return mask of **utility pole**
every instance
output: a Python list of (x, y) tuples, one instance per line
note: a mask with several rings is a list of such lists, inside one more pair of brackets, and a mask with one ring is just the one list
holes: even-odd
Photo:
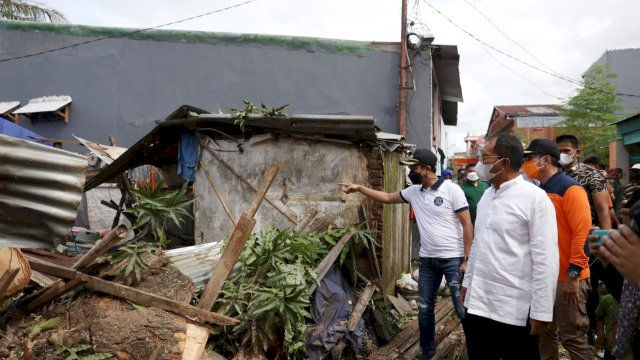
[(401, 23), (400, 61), (399, 82), (398, 113), (398, 133), (402, 136), (406, 136), (407, 103), (407, 75), (406, 71), (408, 67), (407, 50), (407, 0), (402, 0)]

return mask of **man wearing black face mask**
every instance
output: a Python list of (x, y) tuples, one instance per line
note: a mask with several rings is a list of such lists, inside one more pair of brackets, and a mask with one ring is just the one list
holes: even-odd
[(553, 322), (540, 338), (539, 349), (542, 360), (559, 358), (559, 340), (568, 352), (572, 360), (593, 359), (587, 340), (586, 334), (589, 329), (589, 320), (583, 310), (586, 306), (589, 283), (589, 260), (584, 249), (584, 244), (591, 227), (591, 217), (586, 193), (580, 184), (560, 171), (558, 162), (560, 155), (557, 144), (549, 139), (536, 139), (531, 142), (525, 152), (525, 161), (522, 168), (529, 178), (540, 180), (542, 190), (546, 191), (554, 206), (558, 229), (558, 242), (560, 258), (560, 266), (553, 315)]
[(420, 343), (422, 350), (421, 360), (431, 359), (435, 354), (435, 315), (434, 311), (437, 292), (443, 276), (445, 277), (451, 293), (455, 311), (459, 318), (463, 319), (465, 315), (460, 299), (460, 273), (465, 271), (467, 259), (473, 238), (473, 228), (469, 215), (468, 204), (462, 191), (459, 186), (436, 175), (437, 157), (428, 149), (416, 149), (411, 158), (400, 162), (422, 177), (422, 182), (395, 193), (389, 193), (375, 190), (356, 184), (342, 183), (338, 184), (345, 193), (359, 192), (376, 201), (388, 204), (407, 202), (411, 204), (415, 214), (420, 235), (419, 301), (419, 319)]

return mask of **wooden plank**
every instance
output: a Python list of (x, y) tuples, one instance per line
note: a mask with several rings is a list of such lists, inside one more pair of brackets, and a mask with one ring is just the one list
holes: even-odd
[(205, 321), (211, 323), (223, 325), (233, 325), (239, 322), (236, 319), (223, 315), (207, 311), (194, 306), (177, 302), (160, 296), (135, 289), (119, 284), (114, 283), (81, 273), (79, 273), (80, 278), (86, 281), (85, 286), (104, 293), (122, 298), (147, 307), (156, 307), (188, 318), (194, 321)]
[(397, 354), (397, 349), (403, 346), (403, 344), (409, 340), (412, 345), (415, 341), (411, 340), (415, 338), (419, 339), (419, 329), (418, 320), (416, 319), (407, 324), (407, 326), (398, 334), (385, 346), (375, 351), (368, 359), (377, 360), (387, 359), (388, 356)]
[[(202, 143), (201, 142), (201, 146), (215, 158), (244, 183), (258, 193), (258, 188), (246, 179), (227, 162), (216, 152), (214, 150)], [(290, 221), (295, 225), (297, 225), (298, 221), (287, 213), (286, 210), (281, 207), (268, 198), (265, 198), (265, 202), (266, 201), (282, 214)]]
[[(331, 250), (325, 257), (317, 267), (315, 271), (317, 275), (317, 280), (318, 284), (321, 281), (335, 261), (339, 256), (347, 242), (357, 231), (356, 229), (352, 228), (348, 231), (347, 231)], [(317, 283), (313, 283), (308, 290), (308, 295), (312, 295), (317, 287)]]
[(255, 219), (249, 218), (247, 214), (243, 214), (239, 220), (219, 260), (213, 269), (213, 271), (202, 294), (202, 297), (199, 302), (198, 307), (202, 309), (211, 310), (226, 280), (237, 260), (242, 250), (256, 223)]
[(203, 326), (190, 323), (187, 326), (185, 346), (183, 353), (182, 360), (200, 360), (204, 352), (207, 341), (209, 337), (210, 332), (210, 328)]
[(127, 237), (128, 233), (128, 229), (126, 225), (119, 225), (111, 230), (105, 237), (100, 240), (86, 253), (71, 267), (76, 270), (82, 270), (89, 265), (98, 257), (105, 253), (114, 245), (118, 242)]
[(56, 281), (51, 279), (43, 274), (37, 271), (32, 269), (31, 271), (31, 275), (30, 280), (35, 282), (37, 284), (42, 287), (47, 287), (54, 283)]
[[(188, 318), (194, 321), (203, 321), (223, 325), (233, 325), (239, 321), (227, 316), (203, 310), (194, 306), (181, 303), (120, 284), (114, 283), (70, 269), (61, 266), (38, 260), (34, 261), (29, 260), (31, 266), (37, 267), (39, 271), (48, 274), (63, 277), (70, 280), (69, 284), (75, 282), (84, 282), (86, 287), (111, 295), (122, 298), (147, 307), (156, 307)], [(58, 286), (66, 286), (61, 282), (57, 282)]]
[(348, 331), (353, 332), (356, 328), (358, 323), (367, 307), (370, 300), (375, 290), (375, 286), (370, 282), (366, 284), (366, 285), (358, 301), (355, 306), (347, 325)]
[(249, 208), (245, 213), (251, 218), (253, 218), (259, 207), (265, 197), (268, 190), (275, 178), (279, 170), (279, 166), (276, 164), (272, 164), (261, 182), (259, 188), (255, 191), (257, 192), (252, 203)]
[(29, 261), (31, 268), (42, 273), (60, 278), (67, 279), (72, 279), (76, 277), (77, 271), (71, 268), (59, 265), (25, 254), (25, 258)]
[(401, 317), (406, 315), (407, 313), (411, 313), (412, 311), (411, 307), (406, 302), (402, 302), (399, 298), (391, 295), (387, 295), (387, 297), (396, 309), (400, 315)]
[(20, 268), (15, 268), (13, 269), (9, 269), (4, 272), (0, 278), (0, 299), (4, 298), (5, 294), (5, 293), (9, 287), (20, 271)]
[(203, 171), (221, 204), (227, 215), (235, 227), (237, 223), (234, 217), (230, 210), (219, 189), (213, 181), (204, 163), (200, 159), (199, 163), (203, 170)]
[(273, 181), (274, 180), (279, 168), (277, 164), (273, 164), (261, 182), (260, 186), (255, 197), (248, 210), (244, 212), (237, 224), (228, 242), (220, 259), (213, 270), (199, 303), (198, 307), (202, 309), (211, 310), (226, 280), (237, 260), (256, 222), (253, 218)]

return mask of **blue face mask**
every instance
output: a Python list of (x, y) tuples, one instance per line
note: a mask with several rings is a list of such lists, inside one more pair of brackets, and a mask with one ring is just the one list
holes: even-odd
[(487, 182), (489, 181), (502, 172), (502, 171), (499, 172), (494, 174), (490, 172), (494, 165), (498, 163), (503, 160), (505, 159), (503, 158), (499, 160), (492, 164), (484, 164), (481, 159), (476, 165), (476, 175), (477, 173), (479, 179)]

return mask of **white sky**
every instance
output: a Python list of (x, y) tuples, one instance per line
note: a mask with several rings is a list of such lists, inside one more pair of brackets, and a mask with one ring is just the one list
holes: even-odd
[[(464, 150), (464, 136), (469, 133), (485, 134), (493, 105), (560, 103), (575, 92), (575, 85), (531, 68), (490, 49), (459, 29), (432, 8), (429, 3), (458, 25), (485, 43), (541, 69), (549, 68), (565, 77), (576, 79), (607, 49), (640, 48), (640, 2), (631, 0), (430, 0), (408, 0), (409, 18), (415, 21), (417, 32), (428, 28), (435, 37), (435, 44), (457, 45), (460, 56), (460, 69), (464, 103), (459, 104), (458, 127), (448, 127), (447, 152)], [(373, 41), (399, 41), (401, 0), (256, 0), (240, 7), (163, 28), (201, 31), (290, 35)], [(143, 28), (155, 26), (191, 17), (241, 3), (247, 0), (128, 0), (41, 0), (41, 5), (61, 11), (71, 23), (99, 26)], [(487, 18), (491, 19), (508, 38), (493, 26)], [(524, 47), (525, 51), (508, 37)]]

